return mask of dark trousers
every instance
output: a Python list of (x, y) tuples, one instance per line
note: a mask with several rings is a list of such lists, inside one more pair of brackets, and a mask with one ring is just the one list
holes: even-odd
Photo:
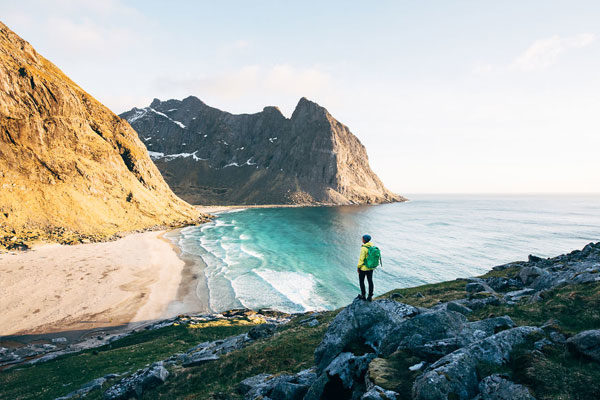
[(366, 292), (365, 287), (364, 281), (365, 277), (367, 278), (369, 287), (369, 296), (372, 296), (374, 287), (372, 278), (373, 274), (373, 270), (365, 271), (359, 270), (359, 278), (361, 293), (364, 298)]

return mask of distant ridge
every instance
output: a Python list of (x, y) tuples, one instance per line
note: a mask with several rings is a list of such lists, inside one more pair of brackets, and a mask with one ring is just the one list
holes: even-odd
[(236, 115), (210, 107), (197, 98), (191, 96), (181, 100), (153, 101), (149, 107), (133, 109), (120, 115), (132, 125), (148, 148), (151, 156), (174, 192), (191, 204), (370, 204), (403, 201), (404, 198), (389, 191), (370, 168), (365, 148), (346, 126), (337, 121), (326, 109), (305, 98), (301, 98), (290, 119), (285, 118), (277, 107), (265, 107), (261, 113)]
[(137, 230), (160, 226), (176, 226), (200, 221), (202, 217), (195, 209), (174, 195), (149, 157), (147, 151), (131, 127), (75, 84), (54, 65), (36, 52), (31, 45), (0, 22), (0, 247), (17, 248), (26, 246), (25, 241), (45, 239), (77, 243), (81, 238), (100, 240), (120, 232)]

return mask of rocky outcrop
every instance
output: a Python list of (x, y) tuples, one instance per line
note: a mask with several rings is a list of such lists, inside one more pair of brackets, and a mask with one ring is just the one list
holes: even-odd
[(370, 168), (366, 149), (347, 127), (339, 122), (324, 108), (304, 98), (300, 100), (291, 118), (287, 118), (275, 107), (267, 107), (260, 113), (235, 115), (210, 107), (195, 97), (191, 96), (182, 100), (154, 101), (147, 107), (140, 109), (136, 108), (121, 114), (139, 134), (164, 177), (176, 194), (192, 204), (362, 204), (383, 203), (405, 200), (387, 190)]
[(453, 352), (443, 357), (430, 366), (427, 371), (416, 380), (413, 386), (413, 399), (422, 400), (444, 400), (452, 397), (461, 400), (470, 400), (477, 394), (478, 386), (477, 366), (482, 363), (490, 365), (501, 365), (508, 361), (513, 347), (524, 342), (530, 336), (535, 333), (541, 333), (541, 329), (534, 327), (517, 327), (475, 342), (468, 346)]
[[(539, 301), (545, 292), (554, 288), (566, 285), (600, 282), (600, 242), (596, 243), (590, 243), (581, 250), (576, 250), (570, 253), (551, 258), (544, 259), (530, 255), (527, 262), (515, 262), (494, 267), (493, 271), (512, 271), (511, 276), (499, 278), (493, 277), (481, 279), (477, 278), (478, 282), (491, 288), (494, 293), (490, 293), (488, 288), (481, 292), (471, 292), (471, 295), (481, 294), (491, 301), (498, 303), (513, 304), (520, 301), (528, 301), (532, 302)], [(466, 289), (472, 289), (476, 287), (470, 282)], [(471, 307), (470, 302), (466, 301), (461, 304)], [(476, 289), (481, 290), (483, 286)]]
[(202, 216), (192, 207), (174, 195), (165, 182), (136, 133), (130, 126), (74, 83), (55, 66), (35, 51), (31, 46), (0, 22), (0, 246), (6, 248), (26, 248), (30, 241), (44, 239), (72, 242), (101, 240), (120, 232), (146, 229), (161, 226), (178, 226), (202, 221)]

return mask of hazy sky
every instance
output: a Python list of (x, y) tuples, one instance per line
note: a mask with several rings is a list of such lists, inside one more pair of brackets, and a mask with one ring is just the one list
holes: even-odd
[(235, 113), (253, 113), (268, 105), (278, 105), (288, 117), (302, 95), (324, 106), (366, 145), (373, 169), (390, 189), (400, 193), (443, 192), (600, 192), (600, 1), (376, 1), (228, 1), (62, 1), (0, 0), (0, 19), (95, 97), (117, 113), (149, 104), (153, 98), (168, 99), (194, 95), (213, 106)]

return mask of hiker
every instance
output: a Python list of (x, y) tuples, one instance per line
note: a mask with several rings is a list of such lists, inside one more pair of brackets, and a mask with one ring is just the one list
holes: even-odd
[(359, 279), (361, 294), (356, 297), (363, 300), (365, 300), (366, 291), (364, 281), (366, 276), (369, 287), (369, 293), (366, 299), (368, 301), (372, 301), (372, 299), (374, 288), (372, 277), (373, 277), (373, 272), (377, 266), (381, 263), (380, 251), (377, 247), (372, 245), (371, 240), (371, 236), (367, 234), (362, 236), (362, 243), (357, 270), (359, 275)]

